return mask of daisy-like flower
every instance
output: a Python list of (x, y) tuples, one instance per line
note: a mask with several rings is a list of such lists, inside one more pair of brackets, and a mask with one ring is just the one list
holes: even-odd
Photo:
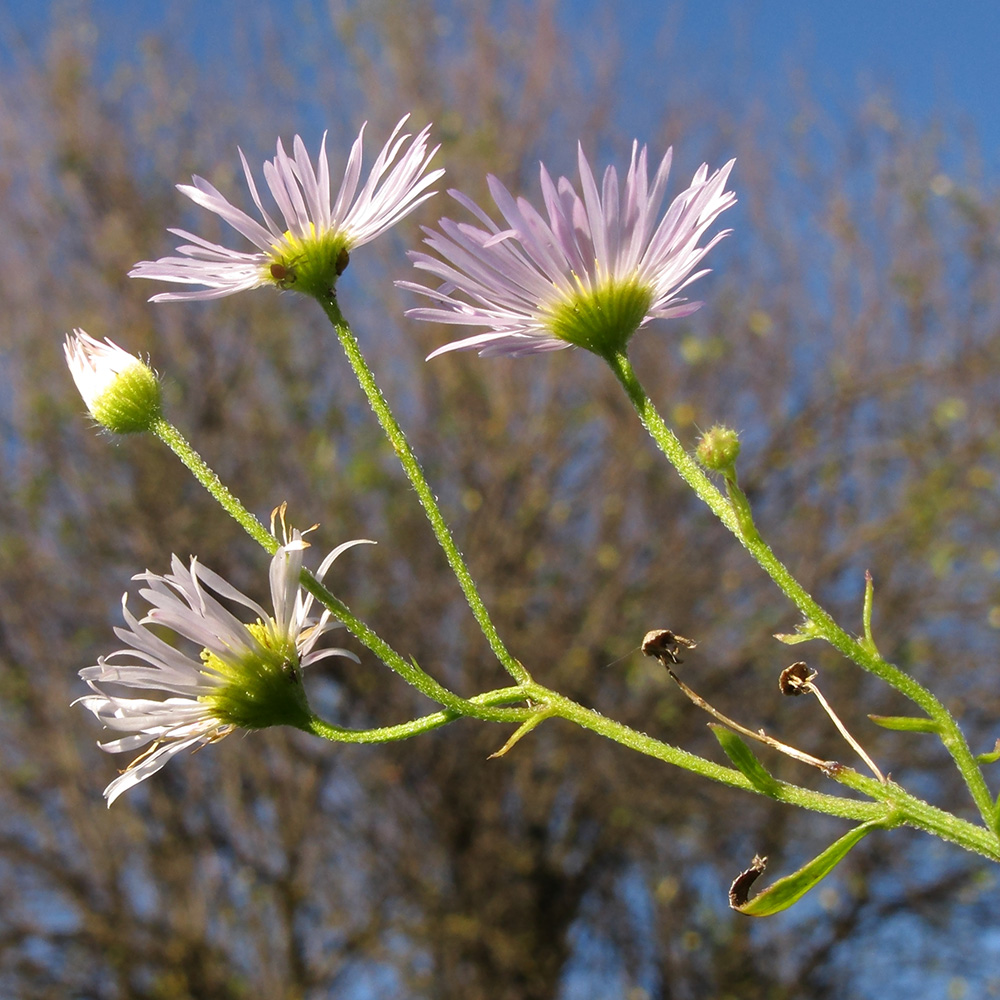
[(735, 203), (735, 194), (724, 190), (734, 160), (709, 176), (707, 164), (698, 169), (689, 187), (677, 196), (659, 219), (673, 152), (668, 150), (649, 185), (646, 147), (635, 143), (622, 193), (615, 167), (607, 167), (600, 190), (581, 147), (578, 153), (582, 197), (565, 176), (554, 183), (543, 164), (539, 173), (547, 219), (523, 198), (514, 198), (495, 176), (488, 177), (489, 190), (504, 220), (500, 226), (469, 198), (456, 191), (449, 191), (482, 225), (440, 219), (440, 232), (425, 228), (426, 244), (439, 255), (411, 252), (414, 266), (441, 281), (435, 289), (412, 282), (397, 283), (434, 301), (435, 305), (408, 310), (407, 315), (420, 320), (487, 328), (483, 332), (444, 345), (428, 357), (455, 350), (478, 350), (481, 356), (519, 356), (581, 346), (605, 357), (622, 350), (634, 332), (654, 319), (685, 317), (703, 304), (688, 301), (678, 294), (707, 270), (694, 271), (704, 256), (728, 231), (718, 233), (701, 247), (699, 242), (720, 213)]
[(436, 193), (428, 189), (445, 173), (442, 168), (426, 173), (429, 162), (439, 147), (428, 150), (429, 126), (423, 129), (399, 156), (410, 134), (399, 134), (409, 115), (399, 121), (378, 157), (362, 189), (358, 192), (362, 163), (363, 126), (351, 150), (345, 174), (337, 195), (333, 200), (325, 133), (315, 169), (299, 135), (293, 139), (293, 156), (288, 156), (279, 139), (276, 158), (263, 164), (264, 179), (282, 215), (283, 225), (278, 225), (265, 210), (245, 156), (239, 152), (251, 196), (264, 225), (230, 203), (212, 184), (198, 176), (193, 177), (193, 185), (178, 185), (178, 189), (197, 204), (217, 214), (258, 248), (255, 252), (233, 250), (177, 228), (169, 231), (190, 242), (177, 248), (178, 255), (137, 263), (129, 275), (203, 287), (193, 290), (154, 294), (150, 301), (211, 300), (263, 285), (294, 288), (315, 296), (329, 296), (354, 247), (370, 242)]
[(148, 430), (161, 413), (160, 385), (156, 375), (149, 366), (108, 339), (101, 343), (81, 329), (76, 329), (65, 339), (64, 350), (67, 363), (75, 383), (90, 413), (99, 424), (116, 433), (134, 433)]
[[(126, 627), (114, 631), (127, 646), (79, 672), (94, 693), (78, 700), (107, 727), (129, 735), (98, 745), (112, 754), (147, 747), (104, 791), (108, 803), (158, 771), (182, 750), (217, 741), (237, 729), (253, 730), (280, 724), (306, 728), (312, 717), (302, 684), (302, 669), (324, 657), (339, 655), (357, 659), (351, 652), (337, 648), (314, 649), (321, 635), (339, 624), (326, 609), (316, 621), (310, 618), (313, 597), (302, 590), (299, 580), (306, 543), (296, 530), (274, 554), (270, 568), (270, 586), (274, 610), (273, 616), (194, 558), (188, 568), (174, 555), (170, 572), (163, 576), (147, 572), (134, 577), (148, 585), (138, 592), (151, 606), (145, 617), (137, 619), (122, 600)], [(150, 630), (150, 625), (164, 626), (194, 644), (199, 653), (188, 654)], [(320, 580), (343, 550), (367, 540), (354, 540), (336, 547), (323, 561), (316, 575)], [(235, 616), (219, 599), (247, 608), (257, 619), (249, 625)], [(127, 688), (144, 692), (142, 697), (126, 697)]]

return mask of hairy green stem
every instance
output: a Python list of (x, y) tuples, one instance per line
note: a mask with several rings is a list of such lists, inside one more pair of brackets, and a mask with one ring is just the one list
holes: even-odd
[(417, 458), (383, 395), (335, 298), (327, 297), (318, 299), (336, 331), (357, 379), (416, 493), (438, 541), (474, 615), (495, 656), (513, 678), (522, 684), (531, 680), (523, 664), (510, 654), (495, 627), (428, 483)]
[(866, 642), (859, 641), (842, 629), (797, 581), (764, 541), (751, 523), (747, 525), (731, 501), (717, 488), (668, 427), (648, 397), (624, 352), (606, 357), (613, 372), (625, 390), (642, 423), (663, 453), (697, 494), (744, 546), (784, 593), (813, 624), (816, 632), (852, 661), (889, 684), (916, 704), (937, 723), (942, 742), (954, 760), (987, 826), (995, 834), (998, 830), (998, 819), (992, 796), (963, 734), (952, 716), (932, 693), (896, 666), (887, 662)]
[[(813, 811), (861, 822), (876, 820), (888, 828), (903, 824), (923, 830), (995, 861), (1000, 861), (1000, 839), (989, 830), (954, 816), (917, 798), (893, 782), (883, 783), (845, 767), (830, 770), (829, 777), (873, 800), (869, 802), (815, 791), (777, 780), (769, 797)], [(740, 771), (702, 758), (610, 719), (536, 683), (523, 686), (524, 695), (548, 714), (565, 719), (645, 755), (670, 763), (719, 783), (759, 794), (765, 794)]]
[[(363, 730), (342, 728), (314, 717), (306, 731), (337, 742), (380, 743), (409, 738), (467, 715), (491, 722), (519, 723), (518, 737), (546, 717), (560, 717), (634, 750), (732, 787), (763, 794), (740, 770), (709, 761), (611, 720), (531, 681), (526, 669), (508, 653), (498, 636), (417, 461), (385, 401), (335, 300), (324, 304), (365, 393), (415, 489), (450, 564), (492, 649), (519, 684), (466, 699), (454, 694), (392, 648), (357, 617), (306, 569), (301, 584), (339, 619), (355, 637), (412, 686), (443, 706), (443, 710), (399, 725)], [(720, 492), (673, 435), (647, 397), (623, 353), (608, 359), (645, 427), (684, 479), (748, 550), (813, 625), (816, 632), (860, 666), (886, 681), (921, 707), (937, 725), (942, 740), (960, 769), (989, 828), (984, 830), (916, 798), (894, 783), (874, 781), (844, 766), (830, 771), (830, 777), (873, 801), (826, 794), (778, 781), (769, 794), (781, 801), (826, 814), (862, 822), (874, 820), (887, 827), (909, 824), (1000, 862), (994, 803), (961, 731), (943, 705), (921, 685), (877, 654), (870, 636), (870, 594), (866, 594), (865, 641), (858, 641), (840, 628), (792, 576), (757, 533), (749, 514)], [(167, 444), (228, 513), (270, 554), (279, 543), (236, 498), (176, 429), (161, 418), (150, 429)], [(511, 707), (509, 702), (530, 701), (530, 707)]]
[(151, 432), (166, 444), (221, 506), (228, 513), (243, 527), (245, 531), (272, 556), (278, 547), (278, 542), (262, 523), (230, 492), (217, 475), (177, 429), (164, 418), (159, 417), (150, 428)]
[[(320, 737), (336, 742), (366, 744), (393, 742), (409, 738), (441, 727), (468, 714), (445, 710), (437, 712), (398, 725), (361, 730), (340, 727), (314, 716), (304, 730)], [(521, 686), (514, 686), (478, 695), (468, 700), (474, 705), (487, 708), (525, 699)], [(530, 715), (532, 710), (524, 708), (515, 710), (522, 718)], [(494, 721), (517, 721), (511, 719)]]
[[(462, 698), (443, 686), (414, 663), (407, 660), (357, 617), (307, 570), (302, 569), (301, 584), (338, 618), (350, 632), (383, 662), (419, 691), (457, 715), (466, 715), (490, 721), (522, 721), (529, 713), (524, 710), (496, 708)], [(175, 427), (160, 417), (150, 430), (170, 448), (225, 510), (271, 555), (278, 549), (278, 541), (244, 505), (232, 494), (215, 473)]]

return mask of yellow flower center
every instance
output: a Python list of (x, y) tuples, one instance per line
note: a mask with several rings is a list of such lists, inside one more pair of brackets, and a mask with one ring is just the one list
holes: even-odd
[(264, 267), (263, 280), (276, 284), (280, 289), (294, 289), (319, 298), (331, 297), (337, 279), (347, 267), (349, 260), (349, 243), (345, 235), (333, 230), (318, 234), (314, 223), (309, 223), (310, 235), (306, 237), (297, 237), (287, 230), (281, 241), (274, 244), (271, 259)]

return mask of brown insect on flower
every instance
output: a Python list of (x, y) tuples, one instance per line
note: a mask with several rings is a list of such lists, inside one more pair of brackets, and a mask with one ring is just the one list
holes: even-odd
[(278, 283), (280, 287), (287, 288), (296, 281), (296, 275), (293, 268), (277, 262), (271, 264), (269, 268), (270, 274)]
[(668, 629), (656, 629), (647, 632), (642, 641), (641, 648), (644, 654), (662, 660), (667, 659), (674, 664), (682, 663), (678, 655), (680, 647), (691, 649), (696, 648), (697, 643)]

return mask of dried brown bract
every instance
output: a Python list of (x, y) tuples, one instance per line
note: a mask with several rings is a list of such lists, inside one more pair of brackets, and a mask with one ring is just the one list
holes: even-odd
[(750, 867), (739, 874), (732, 884), (729, 891), (729, 898), (730, 906), (734, 909), (739, 909), (747, 903), (749, 896), (749, 892), (753, 884), (765, 869), (767, 858), (755, 855)]

